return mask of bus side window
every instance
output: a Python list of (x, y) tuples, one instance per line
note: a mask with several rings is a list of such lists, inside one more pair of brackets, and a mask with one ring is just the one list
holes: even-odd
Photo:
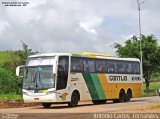
[(136, 74), (140, 74), (140, 64), (138, 62), (134, 62), (136, 63), (133, 63), (133, 73)]
[(95, 60), (93, 59), (83, 59), (83, 64), (85, 73), (86, 72), (95, 72)]
[(112, 61), (107, 61), (107, 73), (115, 73), (115, 63)]
[(133, 72), (133, 66), (131, 62), (128, 63), (128, 68), (127, 73), (132, 74)]
[(71, 72), (82, 72), (83, 70), (83, 65), (82, 58), (74, 57), (73, 57), (71, 59)]
[(105, 73), (106, 71), (106, 64), (105, 60), (101, 60), (97, 59), (96, 62), (96, 72), (101, 73)]
[(118, 73), (123, 74), (130, 74), (132, 70), (131, 71), (132, 68), (129, 62), (119, 61), (117, 63), (117, 69)]

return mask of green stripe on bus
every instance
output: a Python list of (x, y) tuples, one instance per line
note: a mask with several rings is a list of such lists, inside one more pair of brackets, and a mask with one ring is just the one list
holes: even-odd
[(97, 91), (95, 87), (94, 83), (90, 74), (91, 73), (85, 72), (83, 73), (82, 74), (84, 79), (86, 83), (91, 96), (92, 100), (99, 100), (98, 92)]
[(99, 99), (106, 99), (102, 86), (98, 76), (96, 73), (92, 73), (91, 76), (95, 86), (97, 92), (99, 97)]

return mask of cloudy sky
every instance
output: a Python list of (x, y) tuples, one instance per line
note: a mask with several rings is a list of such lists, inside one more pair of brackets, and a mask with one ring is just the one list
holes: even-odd
[[(42, 52), (77, 52), (82, 51), (104, 53), (114, 54), (116, 50), (112, 47), (114, 43), (119, 43), (123, 44), (127, 39), (134, 35), (139, 36), (138, 23), (138, 17), (137, 0), (0, 0), (0, 51), (9, 49), (16, 50), (21, 48), (21, 41), (25, 42), (31, 49)], [(160, 40), (160, 0), (144, 0), (144, 2), (141, 6), (141, 12), (142, 34), (147, 35), (154, 34), (156, 38)], [(4, 6), (3, 2), (15, 2), (13, 1), (19, 2), (23, 1), (28, 2), (27, 6)]]

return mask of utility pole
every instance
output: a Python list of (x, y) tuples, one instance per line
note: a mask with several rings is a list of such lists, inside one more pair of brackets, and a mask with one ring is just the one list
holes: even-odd
[[(142, 40), (141, 27), (141, 6), (144, 2), (144, 0), (143, 1), (137, 0), (138, 7), (139, 15), (139, 29), (140, 43), (140, 50), (141, 64), (141, 72), (142, 86), (143, 86), (143, 57), (142, 44)], [(144, 87), (142, 87), (142, 88), (143, 88)], [(143, 92), (143, 89), (142, 90)]]

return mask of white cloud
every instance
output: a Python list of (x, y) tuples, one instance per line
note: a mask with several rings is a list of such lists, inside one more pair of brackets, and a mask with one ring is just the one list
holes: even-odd
[[(110, 46), (117, 42), (122, 44), (129, 38), (133, 35), (139, 35), (138, 31), (138, 14), (137, 5), (136, 1), (126, 0), (127, 1), (119, 0), (91, 0), (93, 1), (87, 0), (84, 1), (80, 0), (26, 0), (30, 3), (25, 7), (0, 7), (0, 50), (11, 49), (17, 49), (21, 48), (20, 41), (22, 40), (28, 44), (32, 49), (37, 50), (41, 52), (68, 52), (85, 51), (107, 53), (114, 53), (114, 49)], [(158, 0), (146, 0), (142, 7), (141, 21), (142, 23), (142, 34), (155, 34), (159, 39), (160, 25), (159, 7), (160, 1)], [(14, 40), (14, 44), (10, 43)]]
[(99, 26), (102, 22), (102, 18), (96, 16), (86, 15), (87, 16), (80, 17), (80, 23), (79, 23), (81, 28), (82, 28), (87, 32), (91, 33), (95, 35), (97, 34), (96, 27), (100, 27)]
[(0, 35), (5, 31), (8, 26), (9, 28), (9, 23), (6, 21), (1, 21), (0, 19)]

